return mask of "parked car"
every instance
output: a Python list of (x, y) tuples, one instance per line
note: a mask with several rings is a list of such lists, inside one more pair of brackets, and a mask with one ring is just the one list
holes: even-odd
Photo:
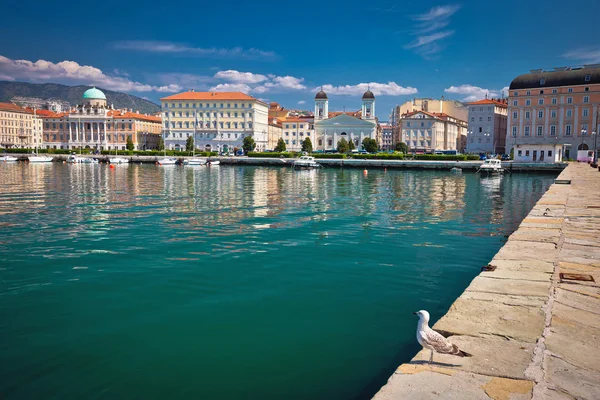
[(479, 156), (479, 160), (486, 160), (487, 158), (488, 157), (484, 154), (480, 154)]
[(503, 161), (509, 161), (510, 159), (510, 155), (506, 154), (502, 154), (501, 159)]

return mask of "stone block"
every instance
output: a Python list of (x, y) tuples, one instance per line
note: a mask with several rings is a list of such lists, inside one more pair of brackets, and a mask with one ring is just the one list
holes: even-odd
[(493, 275), (495, 271), (494, 272), (490, 272), (485, 276), (478, 276), (473, 280), (466, 290), (471, 291), (505, 294), (512, 295), (548, 297), (548, 293), (550, 284), (550, 279), (544, 282), (528, 280), (508, 279), (500, 279), (488, 277)]
[(571, 398), (585, 400), (596, 400), (600, 399), (600, 376), (597, 371), (592, 371), (581, 368), (551, 355), (544, 354), (544, 362), (545, 380), (549, 387), (554, 387), (559, 391), (566, 392)]

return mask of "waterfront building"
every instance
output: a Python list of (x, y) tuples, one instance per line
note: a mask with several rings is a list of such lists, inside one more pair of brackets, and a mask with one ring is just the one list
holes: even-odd
[(505, 149), (507, 125), (507, 99), (489, 99), (485, 99), (468, 103), (468, 121), (467, 144), (466, 153), (505, 154)]
[(511, 83), (509, 89), (507, 148), (512, 149), (518, 145), (559, 144), (564, 147), (563, 154), (564, 159), (575, 158), (580, 154), (586, 155), (588, 150), (593, 149), (600, 126), (600, 64), (579, 67), (563, 67), (550, 70), (537, 69), (516, 77)]
[(467, 127), (467, 122), (453, 117), (443, 113), (433, 113), (425, 111), (413, 111), (401, 116), (400, 123), (402, 134), (400, 141), (406, 143), (410, 152), (423, 153), (429, 153), (438, 150), (457, 150), (457, 144), (461, 136), (465, 134)]
[(43, 147), (50, 149), (68, 149), (85, 148), (99, 151), (104, 150), (126, 150), (127, 139), (131, 139), (135, 150), (157, 149), (162, 127), (161, 118), (157, 116), (141, 114), (130, 110), (117, 110), (107, 106), (107, 99), (103, 92), (93, 87), (84, 92), (81, 104), (66, 112), (57, 113), (49, 110), (39, 110), (38, 113), (43, 120)]
[(0, 103), (0, 146), (6, 148), (37, 148), (41, 146), (42, 142), (42, 131), (41, 120), (35, 110), (27, 109), (12, 103)]
[(315, 100), (314, 127), (316, 140), (312, 142), (315, 150), (333, 150), (337, 148), (337, 142), (343, 138), (349, 141), (353, 141), (357, 149), (361, 147), (362, 141), (366, 138), (370, 138), (379, 141), (378, 130), (378, 125), (375, 115), (375, 96), (369, 89), (362, 97), (362, 109), (358, 112), (337, 112), (329, 113), (329, 104), (327, 94), (322, 90), (317, 93)]
[(184, 149), (188, 137), (195, 137), (195, 147), (199, 149), (222, 152), (232, 151), (236, 148), (241, 148), (244, 137), (252, 136), (256, 144), (256, 151), (265, 151), (268, 146), (268, 105), (252, 96), (239, 92), (196, 92), (192, 90), (170, 96), (161, 99), (163, 119), (163, 131), (165, 139), (165, 146), (169, 149), (177, 150)]
[(381, 128), (381, 140), (380, 149), (383, 150), (393, 150), (394, 148), (392, 135), (393, 137), (393, 129), (392, 125), (387, 123), (380, 124)]
[(415, 111), (424, 111), (432, 113), (445, 114), (461, 121), (468, 121), (468, 108), (464, 103), (454, 100), (446, 100), (442, 95), (441, 100), (429, 98), (415, 98), (395, 107), (393, 111), (391, 120), (394, 121), (393, 146), (402, 140), (402, 133), (401, 120), (402, 116)]
[(514, 161), (519, 162), (550, 162), (548, 163), (562, 162), (563, 158), (563, 148), (562, 144), (552, 143), (545, 144), (517, 144), (515, 148)]
[(281, 121), (283, 129), (282, 136), (286, 145), (286, 149), (289, 151), (300, 151), (302, 147), (302, 143), (306, 138), (310, 138), (314, 148), (316, 139), (314, 125), (314, 118), (310, 116), (303, 117), (287, 117)]
[(278, 139), (282, 138), (283, 132), (282, 123), (276, 118), (269, 118), (268, 131), (268, 137), (267, 150), (274, 150), (277, 145)]

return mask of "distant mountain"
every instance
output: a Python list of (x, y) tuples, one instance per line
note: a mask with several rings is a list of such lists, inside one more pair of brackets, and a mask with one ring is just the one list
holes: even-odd
[[(51, 99), (64, 101), (73, 105), (80, 104), (84, 92), (92, 86), (70, 86), (52, 83), (40, 84), (36, 84), (21, 82), (0, 81), (0, 102), (11, 102), (12, 98), (21, 96), (24, 97), (33, 97), (45, 100)], [(109, 90), (97, 87), (105, 93), (108, 105), (113, 104), (115, 108), (120, 109), (126, 108), (143, 113), (151, 114), (160, 111), (160, 106), (148, 100), (143, 99), (139, 97)]]

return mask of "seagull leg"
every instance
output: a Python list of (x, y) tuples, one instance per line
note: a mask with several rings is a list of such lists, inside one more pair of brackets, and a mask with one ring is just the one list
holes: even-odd
[(431, 350), (431, 356), (430, 354), (429, 364), (431, 364), (433, 360), (433, 350)]

